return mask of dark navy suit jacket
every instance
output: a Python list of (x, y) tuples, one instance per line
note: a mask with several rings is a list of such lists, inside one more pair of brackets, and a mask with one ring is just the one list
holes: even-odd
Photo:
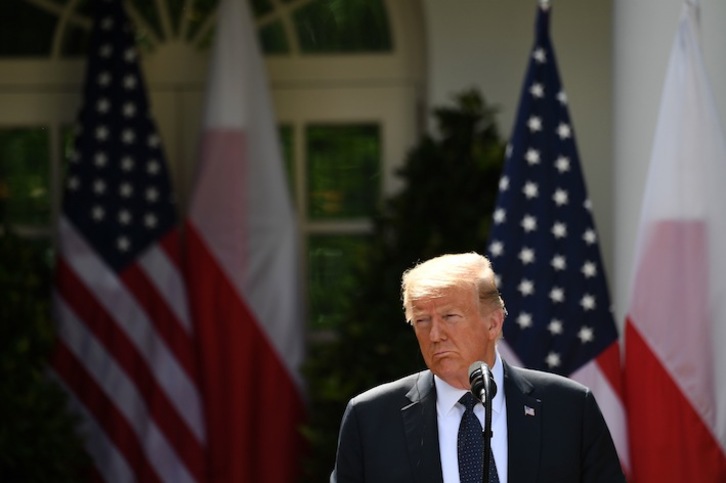
[[(585, 387), (571, 380), (551, 374), (514, 367), (505, 362), (503, 366), (508, 428), (508, 483), (553, 482), (564, 483), (597, 482), (608, 483), (625, 481), (612, 439), (592, 393)], [(347, 406), (341, 424), (335, 468), (330, 479), (330, 483), (442, 483), (438, 438), (435, 385), (431, 371), (424, 371), (372, 389), (352, 399)]]

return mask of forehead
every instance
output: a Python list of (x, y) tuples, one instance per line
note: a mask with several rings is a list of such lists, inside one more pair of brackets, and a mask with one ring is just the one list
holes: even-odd
[(411, 307), (414, 312), (449, 309), (454, 308), (467, 309), (473, 306), (477, 300), (475, 292), (472, 287), (463, 287), (455, 286), (441, 289), (431, 293), (411, 299)]

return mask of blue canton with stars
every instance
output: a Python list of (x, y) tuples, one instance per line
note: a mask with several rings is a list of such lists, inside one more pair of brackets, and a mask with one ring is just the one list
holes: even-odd
[(140, 253), (176, 225), (176, 213), (166, 164), (159, 137), (149, 110), (149, 105), (134, 43), (132, 27), (119, 0), (97, 1), (93, 28), (89, 44), (90, 51), (85, 80), (83, 103), (80, 111), (74, 148), (67, 171), (63, 208), (64, 214), (107, 263), (115, 270), (119, 271), (134, 261)]
[(522, 90), (519, 108), (500, 183), (488, 250), (509, 315), (504, 325), (504, 339), (527, 367), (568, 375), (596, 357), (618, 339), (589, 200), (586, 192), (567, 106), (567, 99), (561, 85), (554, 53), (549, 36), (549, 8), (540, 6), (537, 14), (535, 43)]

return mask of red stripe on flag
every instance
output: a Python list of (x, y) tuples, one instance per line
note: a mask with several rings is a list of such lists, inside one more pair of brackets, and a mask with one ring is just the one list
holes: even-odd
[(193, 225), (187, 223), (187, 239), (190, 255), (187, 261), (187, 269), (191, 307), (202, 358), (203, 380), (210, 464), (213, 480), (229, 482), (245, 482), (260, 481), (286, 483), (295, 480), (299, 474), (299, 462), (303, 440), (297, 428), (303, 419), (303, 402), (294, 382), (248, 308), (210, 253)]
[(119, 276), (125, 286), (133, 295), (138, 305), (142, 307), (154, 327), (156, 332), (166, 344), (192, 381), (198, 381), (198, 367), (192, 341), (185, 328), (181, 325), (165, 299), (158, 291), (155, 286), (141, 268), (136, 264), (132, 264), (123, 271)]
[[(670, 374), (651, 350), (629, 317), (626, 322), (626, 357), (628, 361), (626, 383), (626, 388), (632, 469), (632, 481), (636, 483), (662, 483), (692, 481), (702, 483), (721, 483), (719, 475), (726, 475), (726, 460), (719, 444), (713, 437), (711, 432), (674, 382)], [(649, 394), (648, 398), (638, 397), (642, 394)]]
[[(204, 450), (176, 409), (171, 403), (166, 393), (157, 383), (146, 362), (135, 346), (98, 301), (95, 296), (75, 274), (63, 259), (59, 257), (56, 270), (57, 280), (56, 289), (58, 293), (84, 324), (94, 335), (137, 387), (140, 396), (144, 398), (149, 413), (165, 436), (168, 442), (184, 462), (189, 471), (196, 479), (201, 480), (204, 472)], [(99, 419), (97, 423), (105, 428), (106, 423), (105, 419)]]
[[(125, 418), (94, 380), (85, 367), (63, 343), (59, 342), (56, 346), (51, 362), (54, 369), (68, 387), (73, 391), (75, 396), (99, 422), (107, 436), (124, 456), (130, 468), (132, 468), (139, 481), (152, 483), (161, 481), (145, 456), (143, 447), (133, 429)], [(102, 467), (99, 471), (102, 475)]]
[(621, 401), (623, 397), (622, 373), (619, 341), (615, 341), (598, 356), (596, 360), (601, 372), (612, 388), (614, 393), (615, 393)]

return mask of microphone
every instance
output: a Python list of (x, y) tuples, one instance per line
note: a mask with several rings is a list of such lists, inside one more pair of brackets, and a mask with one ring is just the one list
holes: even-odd
[(472, 394), (480, 401), (483, 403), (490, 401), (494, 398), (497, 392), (497, 387), (490, 369), (486, 363), (480, 361), (476, 361), (470, 366), (468, 371)]

